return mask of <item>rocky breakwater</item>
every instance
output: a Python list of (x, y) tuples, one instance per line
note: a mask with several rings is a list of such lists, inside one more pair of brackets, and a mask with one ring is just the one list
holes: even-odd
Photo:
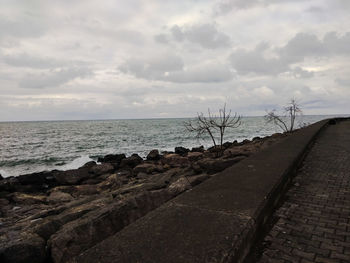
[(90, 162), (76, 170), (60, 171), (56, 170), (7, 178), (0, 178), (0, 262), (64, 262), (119, 231), (129, 224), (183, 192), (189, 190), (217, 173), (262, 149), (280, 140), (287, 135), (276, 134), (265, 138), (256, 138), (251, 141), (225, 143), (223, 152), (214, 147), (206, 150), (202, 147), (195, 148), (191, 150), (181, 147), (176, 147), (174, 152), (166, 152), (161, 154), (156, 150), (152, 150), (145, 160), (136, 154), (127, 157), (123, 154), (109, 155), (99, 159), (98, 163)]

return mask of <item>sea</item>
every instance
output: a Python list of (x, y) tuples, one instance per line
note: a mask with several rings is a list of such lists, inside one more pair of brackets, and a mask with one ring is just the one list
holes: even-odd
[[(174, 147), (181, 146), (188, 148), (197, 147), (202, 145), (207, 148), (213, 145), (209, 137), (198, 139), (184, 128), (184, 122), (190, 119), (177, 118), (179, 119), (143, 119), (121, 120), (93, 120), (71, 121), (41, 121), (19, 122), (0, 122), (0, 174), (5, 177), (56, 169), (61, 170), (75, 169), (92, 160), (96, 161), (98, 157), (110, 154), (123, 153), (129, 156), (135, 152), (145, 159), (150, 150), (155, 149), (161, 151), (174, 151)], [(229, 141), (251, 139), (257, 136), (264, 137), (280, 131), (275, 125), (266, 123), (264, 117), (243, 117), (241, 125), (236, 129), (226, 129), (224, 140)], [(310, 124), (323, 119), (334, 117), (327, 115), (309, 115), (296, 120), (302, 125)]]

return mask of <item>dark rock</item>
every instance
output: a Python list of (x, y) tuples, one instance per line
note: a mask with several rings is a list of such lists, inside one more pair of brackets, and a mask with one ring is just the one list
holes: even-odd
[(143, 159), (137, 154), (132, 154), (132, 156), (126, 158), (121, 161), (120, 166), (120, 167), (124, 168), (126, 167), (133, 168), (137, 166), (138, 165), (143, 162)]
[(152, 150), (151, 150), (147, 156), (146, 159), (149, 160), (159, 160), (161, 156), (160, 155), (158, 150), (156, 149)]
[(191, 161), (194, 162), (192, 161), (197, 161), (199, 159), (203, 157), (203, 153), (201, 152), (191, 152), (187, 154), (187, 158)]
[(122, 160), (126, 158), (125, 154), (109, 154), (103, 157), (99, 157), (98, 159), (98, 162), (105, 163), (113, 163), (120, 164)]
[(96, 165), (90, 168), (89, 173), (90, 173), (94, 174), (98, 176), (101, 175), (111, 173), (114, 171), (114, 166), (112, 164), (108, 163), (101, 163), (103, 164)]
[(255, 137), (251, 140), (254, 141), (258, 141), (262, 139), (258, 136)]
[(190, 177), (189, 181), (190, 181), (192, 187), (193, 187), (201, 183), (210, 178), (210, 176), (206, 174), (203, 174), (199, 175)]
[(223, 148), (227, 149), (228, 148), (232, 146), (234, 144), (231, 142), (227, 142), (223, 143)]
[(45, 247), (46, 243), (44, 239), (35, 234), (31, 233), (23, 232), (13, 232), (3, 236), (0, 242), (0, 256), (1, 262), (28, 263), (38, 263), (45, 262), (46, 258), (46, 254)]
[(175, 153), (180, 155), (183, 156), (187, 154), (190, 150), (188, 148), (180, 147), (175, 147)]
[(154, 164), (150, 163), (144, 163), (137, 165), (133, 170), (133, 171), (135, 174), (142, 173), (151, 174), (152, 172), (159, 171), (158, 166)]
[(96, 165), (96, 162), (94, 161), (90, 161), (86, 163), (81, 167), (87, 168), (90, 168)]
[(82, 181), (93, 177), (93, 174), (89, 173), (90, 168), (83, 167), (82, 168), (64, 171), (61, 171), (55, 174), (54, 176), (57, 182), (62, 185), (72, 185), (80, 183)]
[(4, 179), (2, 175), (0, 173), (0, 180), (3, 180)]
[(73, 257), (80, 254), (83, 251), (91, 247), (110, 236), (119, 231), (127, 225), (159, 206), (173, 197), (171, 193), (165, 189), (157, 191), (149, 192), (145, 192), (134, 197), (121, 201), (110, 204), (94, 210), (84, 215), (78, 219), (65, 225), (59, 229), (59, 231), (52, 235), (48, 242), (48, 246), (51, 251), (53, 262), (66, 262)]
[(193, 147), (191, 151), (192, 152), (204, 152), (204, 146), (199, 146), (201, 147)]
[(172, 167), (185, 167), (190, 165), (189, 159), (187, 157), (183, 157), (177, 154), (167, 154), (169, 155), (165, 155), (161, 161), (163, 162), (161, 163), (168, 165)]

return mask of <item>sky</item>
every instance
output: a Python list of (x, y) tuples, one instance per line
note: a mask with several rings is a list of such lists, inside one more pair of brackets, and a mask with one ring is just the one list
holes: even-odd
[(191, 117), (210, 108), (214, 112), (226, 103), (228, 108), (244, 116), (265, 115), (267, 110), (278, 109), (292, 98), (296, 98), (305, 114), (350, 114), (350, 0), (132, 0), (93, 0), (49, 0), (0, 0), (0, 121), (37, 120), (112, 119)]

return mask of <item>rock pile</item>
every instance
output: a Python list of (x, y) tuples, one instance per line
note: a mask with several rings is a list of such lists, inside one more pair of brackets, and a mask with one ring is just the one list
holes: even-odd
[(0, 179), (0, 262), (64, 262), (119, 231), (129, 224), (183, 192), (197, 185), (218, 173), (260, 150), (278, 141), (286, 135), (277, 134), (263, 139), (259, 138), (241, 143), (225, 143), (223, 151), (218, 155), (218, 148), (211, 148), (207, 150), (202, 147), (198, 147), (191, 150), (181, 147), (176, 147), (174, 153), (168, 153), (160, 154), (158, 150), (151, 150), (145, 161), (135, 153), (128, 157), (123, 154), (107, 155), (98, 159), (98, 163), (92, 161), (77, 169), (65, 171), (56, 170)]

